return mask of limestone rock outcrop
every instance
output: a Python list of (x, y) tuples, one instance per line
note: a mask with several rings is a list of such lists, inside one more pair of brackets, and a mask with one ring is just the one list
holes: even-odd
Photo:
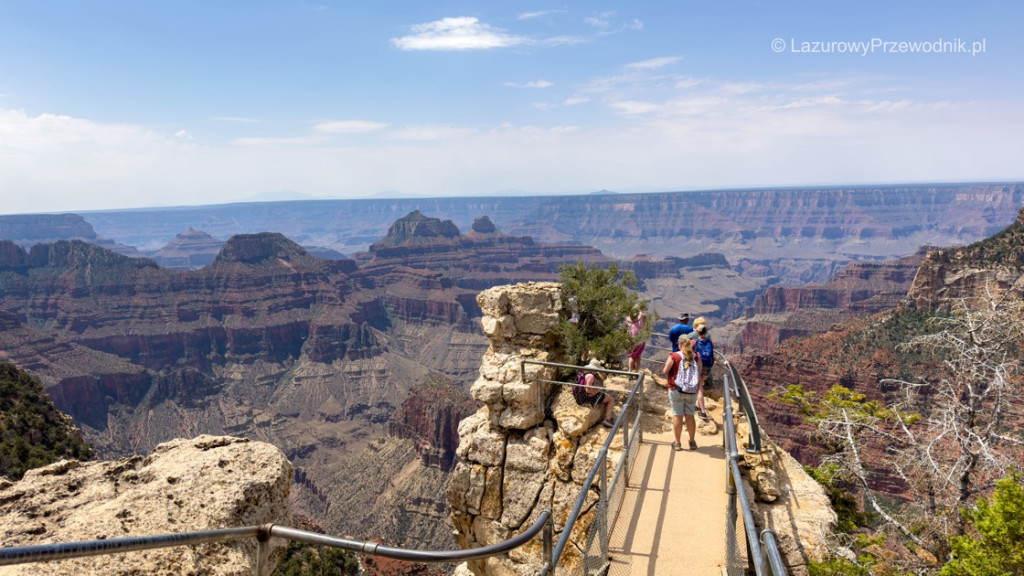
[[(489, 288), (476, 299), (483, 313), (482, 326), (491, 343), (470, 394), (484, 406), (459, 424), (460, 443), (457, 452), (460, 459), (453, 472), (448, 492), (458, 544), (467, 549), (499, 542), (531, 525), (543, 510), (552, 509), (556, 534), (561, 532), (601, 446), (607, 438), (607, 430), (595, 425), (601, 417), (599, 409), (575, 404), (570, 387), (547, 383), (556, 379), (555, 369), (527, 361), (556, 361), (558, 347), (552, 331), (557, 327), (561, 305), (559, 284), (542, 282)], [(476, 575), (535, 575), (540, 569), (540, 542), (536, 542), (505, 555), (467, 563), (467, 568)], [(586, 512), (572, 530), (582, 538), (593, 521), (593, 512)], [(566, 550), (562, 565), (574, 563), (573, 551)], [(596, 501), (596, 491), (589, 491), (591, 501)]]
[[(136, 456), (111, 462), (84, 462), (65, 460), (30, 471), (19, 482), (0, 481), (0, 540), (8, 547), (103, 539), (259, 525), (272, 522), (290, 526), (292, 518), (288, 502), (293, 467), (281, 451), (271, 445), (239, 438), (205, 435), (189, 440), (175, 440), (158, 445), (148, 457)], [(37, 574), (44, 571), (52, 576), (90, 574), (121, 575), (133, 574), (242, 576), (254, 573), (257, 549), (255, 538), (229, 542), (167, 548), (50, 562), (46, 564), (22, 564), (0, 568), (0, 575)], [(271, 538), (266, 565), (273, 566), (287, 543)]]
[[(769, 439), (765, 439), (765, 446), (759, 454), (745, 453), (742, 463), (748, 479), (743, 486), (751, 503), (758, 531), (768, 528), (774, 532), (788, 574), (792, 576), (808, 576), (808, 561), (821, 561), (829, 555), (827, 540), (837, 522), (837, 516), (822, 486), (814, 480), (792, 456), (772, 443)], [(745, 438), (744, 426), (737, 426), (737, 440)]]

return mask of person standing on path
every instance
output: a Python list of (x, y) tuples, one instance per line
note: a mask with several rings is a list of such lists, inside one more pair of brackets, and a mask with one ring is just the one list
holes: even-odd
[(714, 362), (714, 345), (711, 339), (705, 317), (697, 317), (693, 323), (693, 331), (688, 336), (692, 340), (694, 353), (700, 364), (701, 378), (701, 389), (698, 395), (697, 404), (698, 410), (697, 414), (703, 421), (709, 421), (710, 417), (707, 413), (705, 403), (705, 395), (712, 387), (711, 373)]
[(675, 441), (672, 445), (673, 450), (682, 450), (681, 437), (682, 428), (685, 421), (689, 439), (689, 450), (696, 450), (697, 446), (695, 439), (696, 425), (694, 417), (698, 395), (701, 389), (700, 362), (695, 358), (693, 348), (693, 341), (685, 339), (680, 342), (680, 351), (672, 353), (666, 361), (662, 372), (666, 377), (666, 383), (669, 389), (669, 397), (673, 415), (673, 429)]
[(692, 332), (693, 328), (690, 322), (688, 313), (682, 313), (679, 318), (677, 323), (669, 331), (668, 335), (672, 348), (672, 352), (679, 352), (679, 340), (684, 334), (688, 334)]
[[(637, 305), (626, 319), (627, 331), (631, 337), (636, 338), (640, 336), (644, 331), (647, 321), (647, 317), (644, 311)], [(641, 341), (629, 352), (628, 367), (628, 371), (635, 372), (640, 370), (641, 358), (646, 345), (646, 341)]]

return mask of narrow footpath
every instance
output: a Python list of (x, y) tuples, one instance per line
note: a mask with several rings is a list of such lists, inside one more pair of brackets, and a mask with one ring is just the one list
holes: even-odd
[[(646, 426), (633, 471), (610, 541), (611, 565), (608, 574), (612, 576), (638, 575), (655, 576), (685, 575), (704, 576), (721, 576), (725, 574), (726, 552), (726, 514), (728, 499), (726, 492), (726, 464), (720, 425), (718, 433), (710, 436), (696, 434), (697, 450), (674, 451), (671, 445), (674, 440), (669, 420), (669, 426), (655, 426), (651, 433)], [(721, 411), (715, 410), (710, 413), (721, 424)], [(682, 435), (683, 445), (687, 443), (685, 425)]]

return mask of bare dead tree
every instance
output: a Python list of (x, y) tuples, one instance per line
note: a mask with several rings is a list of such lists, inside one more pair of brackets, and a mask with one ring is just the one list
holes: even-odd
[[(1012, 470), (1020, 470), (1024, 461), (1024, 443), (1019, 438), (1024, 422), (1021, 401), (1024, 348), (1024, 300), (1013, 290), (971, 301), (951, 301), (950, 314), (931, 318), (935, 330), (901, 345), (905, 351), (920, 350), (941, 363), (941, 377), (918, 382), (887, 378), (881, 382), (899, 387), (899, 401), (885, 405), (837, 385), (815, 404), (810, 420), (817, 425), (817, 435), (835, 450), (826, 460), (838, 469), (838, 476), (860, 488), (865, 504), (905, 537), (943, 559), (948, 553), (948, 537), (965, 532), (965, 520), (960, 512), (973, 503), (974, 498)], [(884, 506), (872, 488), (880, 473), (894, 474), (904, 481), (910, 497), (897, 508)], [(867, 445), (884, 446), (888, 457), (881, 461), (863, 462), (862, 452)]]

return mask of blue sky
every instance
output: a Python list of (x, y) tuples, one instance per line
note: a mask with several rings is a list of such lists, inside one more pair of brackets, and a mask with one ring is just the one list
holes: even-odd
[(585, 193), (603, 189), (623, 192), (874, 183), (1024, 180), (1024, 34), (1024, 2), (1001, 1), (597, 2), (440, 2), (12, 0), (0, 3), (0, 214), (219, 203), (258, 199)]

